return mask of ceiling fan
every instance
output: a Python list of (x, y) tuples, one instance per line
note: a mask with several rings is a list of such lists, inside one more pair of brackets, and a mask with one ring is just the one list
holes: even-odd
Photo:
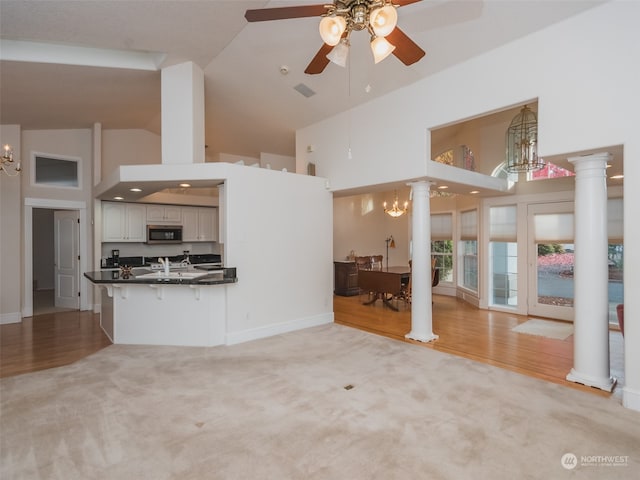
[(349, 48), (349, 37), (352, 31), (367, 30), (371, 36), (371, 46), (376, 64), (392, 53), (407, 66), (418, 61), (425, 55), (424, 51), (396, 26), (397, 20), (396, 8), (418, 2), (422, 0), (334, 0), (332, 4), (295, 6), (246, 10), (245, 16), (248, 22), (254, 22), (318, 16), (322, 17), (319, 28), (324, 43), (305, 70), (306, 74), (320, 74), (331, 61), (345, 67)]

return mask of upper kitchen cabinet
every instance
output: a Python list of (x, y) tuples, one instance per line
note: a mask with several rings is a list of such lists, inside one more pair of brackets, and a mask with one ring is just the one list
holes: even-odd
[(103, 202), (102, 209), (102, 242), (144, 242), (146, 239), (146, 205), (138, 204)]
[(197, 207), (182, 207), (182, 214), (183, 236), (183, 242), (208, 241), (218, 241), (218, 213), (217, 208)]
[(182, 220), (182, 209), (180, 206), (170, 205), (147, 205), (146, 212), (146, 217), (147, 223), (152, 224), (156, 223), (163, 224), (180, 224)]

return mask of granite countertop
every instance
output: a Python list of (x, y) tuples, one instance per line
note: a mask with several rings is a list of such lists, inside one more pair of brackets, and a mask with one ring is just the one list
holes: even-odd
[(211, 285), (237, 283), (236, 268), (225, 268), (221, 267), (221, 270), (210, 272), (190, 268), (185, 270), (172, 270), (169, 277), (164, 276), (163, 272), (154, 271), (144, 268), (134, 268), (129, 276), (123, 276), (122, 271), (120, 270), (84, 272), (84, 276), (95, 284), (143, 284), (156, 285), (160, 284), (189, 285)]

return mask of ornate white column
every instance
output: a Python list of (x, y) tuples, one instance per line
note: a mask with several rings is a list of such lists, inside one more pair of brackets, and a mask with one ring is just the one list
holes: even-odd
[(574, 366), (567, 376), (567, 380), (609, 391), (613, 389), (616, 380), (610, 376), (608, 316), (608, 261), (606, 165), (611, 156), (607, 153), (600, 153), (586, 156), (574, 157), (567, 159), (575, 166), (574, 241), (575, 248), (574, 271)]
[(439, 337), (432, 332), (432, 316), (431, 257), (430, 243), (431, 239), (430, 210), (429, 195), (430, 183), (423, 181), (409, 184), (412, 190), (412, 275), (411, 280), (412, 284), (411, 323), (411, 331), (404, 337), (423, 342), (431, 342)]

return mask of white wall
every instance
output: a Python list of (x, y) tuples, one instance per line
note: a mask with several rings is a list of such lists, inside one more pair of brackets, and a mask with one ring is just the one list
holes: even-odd
[(268, 153), (260, 153), (260, 166), (263, 168), (270, 168), (274, 170), (281, 170), (285, 169), (289, 172), (294, 172), (296, 167), (295, 157), (286, 156)]
[[(409, 258), (409, 225), (410, 213), (397, 218), (393, 218), (384, 213), (383, 204), (386, 200), (388, 206), (392, 205), (394, 198), (394, 190), (389, 191), (335, 198), (333, 202), (334, 217), (333, 228), (333, 250), (334, 260), (343, 261), (353, 250), (357, 256), (378, 255), (384, 255), (384, 266), (387, 260), (385, 239), (392, 235), (397, 248), (389, 248), (389, 266), (407, 266)], [(398, 197), (400, 205), (409, 200), (410, 188), (398, 189)]]
[[(92, 165), (93, 161), (92, 148), (92, 133), (90, 129), (79, 129), (75, 130), (23, 130), (22, 135), (23, 159), (22, 192), (24, 197), (47, 198), (90, 202), (92, 198)], [(79, 166), (79, 188), (65, 188), (36, 185), (32, 184), (32, 165), (34, 152), (56, 156), (80, 159)]]
[[(67, 208), (80, 210), (80, 219), (86, 223), (80, 225), (81, 245), (80, 244), (81, 265), (91, 265), (93, 256), (93, 206), (93, 133), (91, 129), (61, 129), (59, 130), (22, 130), (23, 167), (21, 203), (27, 199), (38, 208)], [(69, 158), (79, 158), (79, 188), (65, 188), (35, 185), (32, 182), (32, 164), (34, 152)], [(24, 251), (21, 258), (21, 265), (23, 265), (23, 312), (27, 315), (31, 314), (31, 298), (32, 258), (31, 251)], [(80, 276), (81, 309), (91, 308), (94, 290), (88, 280)], [(31, 224), (20, 227), (14, 234), (27, 248), (32, 244), (33, 238), (27, 240), (24, 230), (32, 228)], [(30, 222), (32, 215), (32, 206), (25, 206), (25, 222)]]
[(237, 267), (238, 283), (227, 287), (227, 343), (235, 343), (321, 323), (333, 320), (332, 207), (332, 194), (325, 189), (325, 179), (272, 170), (226, 165), (229, 173), (226, 180), (223, 218), (226, 223), (222, 228), (226, 265)]
[(218, 153), (216, 161), (221, 162), (234, 163), (232, 164), (238, 163), (242, 163), (245, 165), (250, 165), (259, 164), (259, 158), (242, 156), (238, 155), (223, 153)]
[(105, 178), (116, 168), (121, 165), (161, 164), (161, 136), (142, 129), (112, 129), (102, 131), (101, 178)]
[[(20, 231), (22, 227), (21, 188), (21, 177), (10, 177), (0, 172), (0, 324), (20, 322), (22, 317), (21, 313), (22, 259), (22, 243), (20, 239)], [(9, 144), (14, 148), (14, 159), (22, 159), (21, 138), (20, 126), (16, 125), (0, 125), (0, 145)]]
[[(640, 97), (637, 92), (640, 79), (640, 34), (636, 24), (640, 14), (640, 2), (611, 1), (454, 67), (357, 108), (298, 131), (296, 139), (297, 167), (300, 172), (309, 161), (316, 163), (317, 174), (328, 178), (332, 189), (340, 190), (426, 175), (424, 162), (430, 150), (429, 129), (538, 99), (539, 153), (542, 157), (586, 150), (603, 151), (610, 145), (624, 145), (625, 206), (638, 205), (640, 201), (640, 140), (637, 134), (637, 113), (640, 109)], [(625, 387), (624, 404), (640, 411), (640, 322), (634, 322), (640, 315), (640, 298), (633, 293), (640, 291), (640, 247), (640, 226), (632, 216), (632, 208), (625, 208), (625, 320)], [(370, 142), (366, 133), (382, 123), (386, 126), (386, 142)], [(348, 123), (362, 129), (347, 138)], [(347, 161), (347, 149), (350, 142), (353, 157)], [(306, 145), (316, 145), (315, 152), (307, 153)]]

